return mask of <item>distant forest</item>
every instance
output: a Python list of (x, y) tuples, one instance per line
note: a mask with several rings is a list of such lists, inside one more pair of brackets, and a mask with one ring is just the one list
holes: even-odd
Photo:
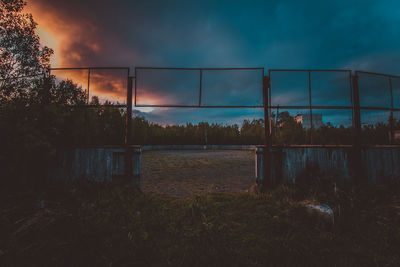
[[(197, 124), (187, 123), (183, 125), (171, 125), (163, 126), (150, 122), (141, 116), (137, 116), (132, 119), (132, 133), (130, 139), (132, 144), (143, 145), (228, 145), (232, 144), (239, 145), (259, 145), (264, 144), (265, 133), (263, 119), (244, 120), (242, 124), (227, 125), (214, 123), (202, 122)], [(109, 103), (105, 105), (100, 104), (97, 97), (93, 97), (91, 101), (91, 107), (78, 107), (70, 111), (70, 115), (66, 118), (68, 122), (63, 134), (62, 145), (116, 145), (123, 144), (125, 129), (125, 109), (114, 107)], [(286, 111), (278, 113), (278, 118), (273, 112), (271, 122), (271, 134), (272, 144), (279, 145), (304, 144), (310, 144), (311, 138), (311, 129), (305, 129)], [(353, 128), (341, 126), (335, 127), (328, 122), (320, 127), (312, 130), (312, 138), (313, 144), (331, 145), (336, 144), (353, 144)], [(371, 144), (389, 144), (389, 127), (385, 123), (363, 127), (363, 133), (364, 143)], [(70, 81), (70, 86), (74, 86)]]

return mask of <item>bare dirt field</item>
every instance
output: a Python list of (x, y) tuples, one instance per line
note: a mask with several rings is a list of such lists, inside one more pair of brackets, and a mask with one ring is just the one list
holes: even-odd
[(143, 153), (142, 162), (142, 189), (146, 192), (155, 192), (172, 196), (183, 197), (206, 192), (238, 192), (247, 190), (255, 183), (255, 174), (254, 151), (226, 150), (203, 151), (193, 150), (183, 151), (171, 150), (169, 151), (147, 151)]

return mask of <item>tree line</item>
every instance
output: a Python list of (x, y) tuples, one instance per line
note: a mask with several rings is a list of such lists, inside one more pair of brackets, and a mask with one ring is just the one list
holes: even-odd
[[(189, 122), (183, 125), (161, 125), (148, 121), (144, 116), (136, 116), (132, 118), (130, 143), (138, 145), (265, 145), (265, 125), (263, 119), (244, 120), (241, 124), (226, 125), (221, 123), (214, 123), (202, 122), (195, 124)], [(123, 145), (125, 135), (125, 109), (114, 107), (109, 103), (105, 105), (99, 104), (92, 100), (90, 107), (81, 107), (80, 111), (73, 115), (78, 117), (70, 118), (69, 124), (73, 126), (70, 132), (64, 132), (63, 145), (77, 146), (110, 145)], [(308, 144), (327, 145), (350, 145), (354, 143), (354, 127), (334, 126), (328, 122), (317, 128), (307, 129), (286, 111), (275, 114), (271, 115), (270, 129), (271, 143), (275, 145), (304, 145)], [(364, 125), (362, 129), (362, 142), (369, 145), (390, 143), (390, 124), (382, 122), (374, 125)], [(394, 121), (394, 129), (400, 129), (400, 121)]]

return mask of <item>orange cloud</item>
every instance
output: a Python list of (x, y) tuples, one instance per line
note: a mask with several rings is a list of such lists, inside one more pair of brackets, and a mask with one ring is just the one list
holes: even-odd
[(86, 58), (82, 55), (82, 51), (70, 49), (78, 44), (90, 52), (97, 53), (101, 52), (101, 44), (97, 43), (94, 37), (96, 32), (96, 27), (83, 18), (65, 18), (61, 10), (56, 10), (50, 6), (37, 2), (30, 2), (26, 7), (25, 11), (32, 14), (35, 20), (38, 24), (37, 32), (41, 40), (41, 43), (51, 48), (55, 51), (54, 57), (52, 60), (52, 67), (70, 67), (74, 66), (79, 67), (90, 65)]
[[(75, 18), (67, 23), (63, 17), (62, 12), (54, 10), (50, 7), (36, 2), (30, 2), (25, 11), (31, 13), (38, 24), (37, 31), (42, 44), (52, 48), (55, 52), (51, 60), (51, 67), (74, 67), (91, 66), (90, 62), (84, 56), (85, 53), (100, 53), (102, 49), (101, 45), (93, 40), (93, 34), (97, 29), (87, 21), (83, 19), (79, 20)], [(117, 75), (106, 71), (93, 71), (92, 69), (89, 84), (90, 98), (95, 95), (99, 97), (102, 102), (106, 100), (113, 102), (126, 103), (126, 96), (127, 80), (126, 76)], [(59, 80), (71, 80), (80, 86), (86, 91), (88, 88), (88, 70), (53, 70), (52, 73)], [(82, 49), (72, 49), (78, 45), (88, 51), (82, 53)], [(80, 26), (85, 24), (85, 27)]]
[[(103, 32), (86, 17), (77, 15), (71, 16), (71, 11), (57, 8), (48, 1), (38, 1), (29, 2), (26, 7), (25, 12), (31, 13), (38, 24), (37, 31), (42, 44), (52, 48), (55, 52), (51, 60), (51, 65), (53, 68), (62, 67), (74, 67), (105, 66), (109, 65), (110, 60), (122, 55), (128, 57), (132, 57), (132, 52), (127, 50), (119, 41), (110, 45), (110, 40), (114, 39)], [(90, 98), (96, 95), (103, 102), (107, 100), (116, 103), (126, 103), (127, 76), (126, 71), (102, 70), (92, 70), (90, 74), (90, 80), (88, 84), (88, 70), (53, 70), (52, 74), (56, 76), (57, 80), (64, 80), (68, 79), (81, 86), (83, 90), (87, 90), (89, 85)], [(140, 92), (140, 103), (144, 104), (161, 105), (165, 103), (166, 99), (155, 93), (141, 88)]]

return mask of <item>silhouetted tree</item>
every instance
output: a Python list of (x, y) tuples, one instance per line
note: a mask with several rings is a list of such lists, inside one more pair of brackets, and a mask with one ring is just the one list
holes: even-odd
[[(16, 96), (24, 96), (31, 87), (32, 79), (25, 77), (42, 73), (49, 67), (50, 57), (53, 52), (50, 48), (40, 45), (39, 38), (35, 31), (37, 25), (33, 19), (32, 15), (22, 13), (24, 7), (27, 3), (22, 0), (0, 0), (0, 84), (1, 88), (0, 93), (0, 99)], [(22, 80), (17, 77), (24, 77)]]

